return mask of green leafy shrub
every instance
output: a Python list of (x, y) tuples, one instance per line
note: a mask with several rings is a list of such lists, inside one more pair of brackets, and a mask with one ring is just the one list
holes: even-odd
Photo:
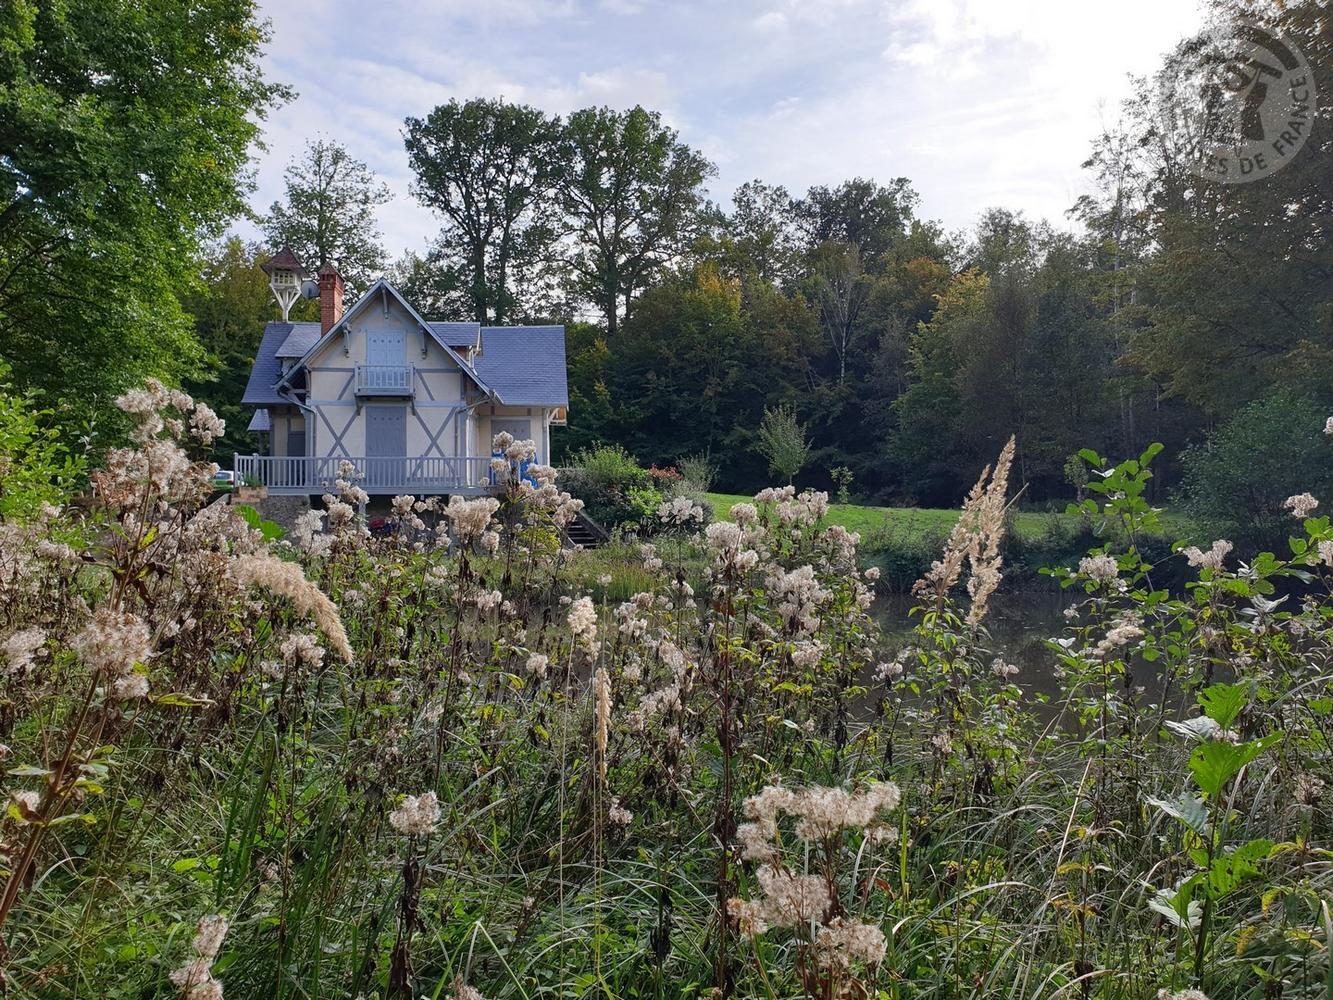
[(63, 442), (58, 429), (47, 424), (53, 411), (39, 408), (36, 394), (14, 394), (3, 381), (6, 372), (0, 367), (0, 520), (29, 521), (46, 505), (58, 506), (66, 502), (75, 487), (85, 476), (84, 456), (72, 453)]
[(1216, 535), (1227, 537), (1247, 551), (1282, 549), (1293, 525), (1291, 513), (1282, 506), (1288, 497), (1309, 491), (1326, 504), (1333, 503), (1333, 449), (1323, 431), (1328, 414), (1311, 400), (1277, 394), (1246, 405), (1220, 427), (1207, 443), (1185, 453), (1182, 497), (1186, 511), (1197, 520), (1210, 526)]

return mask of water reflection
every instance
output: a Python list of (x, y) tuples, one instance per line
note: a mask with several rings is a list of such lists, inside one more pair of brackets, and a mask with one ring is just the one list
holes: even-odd
[[(1017, 683), (1026, 690), (1054, 695), (1060, 691), (1053, 672), (1054, 656), (1045, 645), (1048, 639), (1060, 636), (1065, 625), (1063, 611), (1081, 595), (1056, 591), (1043, 590), (996, 594), (991, 600), (985, 624), (991, 638), (989, 645), (996, 655), (1020, 667)], [(915, 601), (909, 594), (880, 595), (872, 609), (892, 645), (905, 645), (911, 641), (910, 631), (918, 620), (908, 616)]]

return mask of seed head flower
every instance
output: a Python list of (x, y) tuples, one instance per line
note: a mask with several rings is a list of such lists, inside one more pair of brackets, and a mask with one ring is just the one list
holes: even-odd
[(1119, 574), (1119, 568), (1117, 560), (1112, 556), (1105, 554), (1085, 557), (1079, 561), (1078, 573), (1098, 583), (1105, 583), (1117, 579)]
[(109, 607), (97, 610), (91, 621), (71, 640), (71, 647), (89, 669), (96, 672), (104, 671), (113, 677), (130, 672), (136, 662), (142, 662), (150, 658), (152, 646), (151, 635), (148, 625), (132, 613), (115, 611)]
[(43, 647), (47, 638), (45, 631), (37, 627), (30, 627), (14, 633), (0, 645), (6, 659), (8, 672), (12, 674), (27, 674), (33, 667), (38, 653)]
[(345, 662), (351, 663), (353, 655), (347, 635), (335, 605), (315, 584), (308, 580), (298, 564), (282, 560), (266, 553), (258, 553), (240, 557), (232, 562), (230, 569), (232, 577), (243, 586), (255, 586), (289, 600), (298, 612), (312, 618), (331, 646)]
[(418, 796), (407, 795), (402, 801), (389, 815), (390, 826), (405, 836), (424, 836), (432, 832), (439, 822), (441, 811), (435, 791), (430, 791)]
[(887, 942), (883, 931), (876, 925), (864, 923), (842, 917), (835, 917), (825, 926), (820, 927), (816, 934), (815, 945), (816, 960), (821, 967), (846, 970), (854, 963), (876, 965), (883, 960), (887, 949)]
[(478, 990), (470, 986), (460, 976), (455, 978), (451, 985), (451, 992), (449, 1000), (485, 1000), (483, 994)]
[(1292, 516), (1302, 520), (1308, 517), (1318, 506), (1318, 500), (1307, 492), (1289, 497), (1283, 502), (1283, 507), (1291, 512)]
[(567, 619), (570, 628), (576, 643), (588, 652), (593, 652), (596, 646), (598, 618), (596, 609), (590, 597), (582, 596), (573, 601)]
[(1216, 571), (1222, 568), (1225, 557), (1234, 548), (1230, 541), (1224, 539), (1214, 540), (1210, 549), (1205, 552), (1196, 547), (1192, 546), (1181, 550), (1191, 567), (1206, 568)]
[(212, 974), (211, 970), (229, 926), (226, 918), (217, 915), (203, 917), (200, 921), (192, 945), (196, 957), (173, 972), (169, 978), (179, 990), (183, 1000), (222, 1000), (223, 995), (222, 984)]

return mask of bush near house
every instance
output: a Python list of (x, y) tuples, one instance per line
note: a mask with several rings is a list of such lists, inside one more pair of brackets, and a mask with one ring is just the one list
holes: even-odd
[(562, 485), (583, 502), (586, 515), (609, 531), (631, 532), (645, 536), (656, 534), (663, 527), (657, 515), (663, 504), (678, 498), (686, 498), (700, 509), (699, 526), (712, 519), (712, 504), (700, 486), (684, 477), (678, 469), (653, 466), (645, 469), (622, 447), (604, 445), (575, 452), (562, 478)]

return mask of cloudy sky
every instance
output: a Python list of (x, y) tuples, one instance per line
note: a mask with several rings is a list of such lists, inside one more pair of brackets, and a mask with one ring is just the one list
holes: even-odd
[(921, 195), (923, 213), (953, 229), (969, 227), (985, 206), (1006, 206), (1066, 226), (1063, 213), (1084, 189), (1079, 165), (1102, 124), (1114, 120), (1130, 74), (1150, 73), (1165, 51), (1202, 21), (1198, 0), (1120, 0), (1116, 5), (1077, 0), (305, 0), (262, 0), (274, 34), (267, 59), (270, 74), (300, 94), (266, 124), (267, 153), (260, 154), (254, 206), (261, 211), (282, 193), (282, 168), (310, 136), (322, 133), (341, 141), (389, 184), (395, 199), (380, 210), (381, 228), (391, 254), (423, 246), (437, 224), (409, 195), (411, 177), (400, 134), (402, 120), (455, 97), (499, 96), (559, 113), (595, 104), (654, 108), (719, 166), (710, 195), (726, 205), (734, 188), (753, 176), (785, 185), (794, 193), (854, 176), (909, 177)]

